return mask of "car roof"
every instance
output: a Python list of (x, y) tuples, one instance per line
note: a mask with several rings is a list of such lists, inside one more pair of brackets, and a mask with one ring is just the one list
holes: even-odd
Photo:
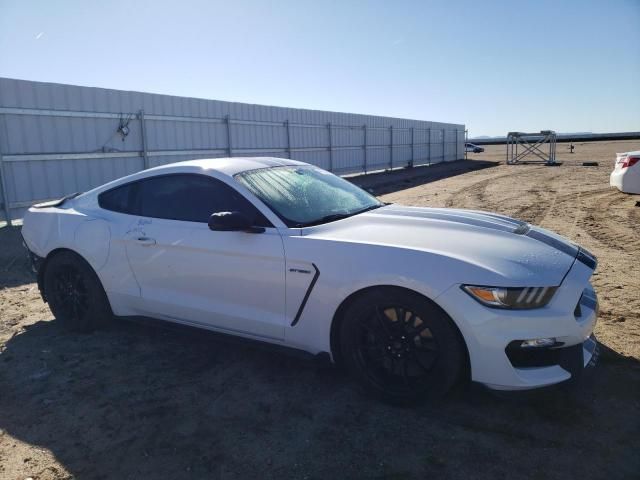
[(144, 171), (158, 173), (161, 171), (164, 173), (175, 173), (199, 171), (216, 171), (229, 176), (232, 176), (242, 172), (264, 168), (286, 166), (303, 166), (309, 164), (289, 159), (270, 157), (225, 157), (223, 158), (211, 158), (183, 161), (160, 166)]
[(124, 177), (119, 178), (78, 195), (76, 199), (81, 202), (84, 198), (92, 197), (110, 189), (131, 182), (159, 175), (176, 174), (184, 173), (207, 174), (211, 175), (215, 173), (231, 177), (241, 172), (265, 168), (287, 166), (310, 166), (310, 164), (289, 159), (270, 157), (225, 157), (223, 158), (212, 158), (183, 161), (159, 166), (140, 171)]

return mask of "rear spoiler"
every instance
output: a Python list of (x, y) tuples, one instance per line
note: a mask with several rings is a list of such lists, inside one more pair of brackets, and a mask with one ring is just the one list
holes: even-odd
[(65, 196), (60, 198), (61, 199), (52, 200), (32, 205), (33, 208), (39, 208), (37, 209), (43, 208), (58, 207), (64, 204), (66, 201), (75, 198), (83, 192), (77, 192)]

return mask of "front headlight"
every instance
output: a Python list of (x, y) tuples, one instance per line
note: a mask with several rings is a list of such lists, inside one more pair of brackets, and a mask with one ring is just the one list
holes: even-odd
[(550, 301), (558, 287), (532, 287), (516, 288), (463, 285), (462, 289), (475, 299), (484, 305), (496, 308), (519, 309), (531, 309), (543, 307)]

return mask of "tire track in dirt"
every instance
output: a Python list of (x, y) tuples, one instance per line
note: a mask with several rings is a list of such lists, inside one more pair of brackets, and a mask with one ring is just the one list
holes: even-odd
[[(463, 208), (473, 208), (485, 210), (495, 210), (521, 220), (534, 224), (540, 224), (553, 207), (557, 194), (557, 190), (543, 190), (539, 188), (515, 192), (515, 197), (494, 201), (490, 200), (491, 195), (487, 195), (487, 189), (506, 178), (513, 179), (515, 174), (512, 172), (504, 174), (496, 175), (480, 180), (451, 193), (445, 204), (446, 207)], [(512, 207), (513, 199), (533, 196), (526, 205)], [(534, 175), (541, 168), (530, 169)]]
[(553, 208), (564, 221), (573, 216), (573, 223), (570, 233), (574, 232), (577, 227), (603, 246), (622, 251), (637, 250), (640, 246), (640, 211), (623, 208), (618, 208), (629, 201), (627, 197), (608, 188), (601, 188), (585, 192), (572, 192), (557, 196), (554, 200)]
[(552, 209), (558, 193), (554, 190), (546, 191), (554, 196), (549, 201), (546, 197), (540, 190), (528, 190), (526, 194), (534, 196), (532, 205), (524, 205), (517, 208), (513, 214), (513, 217), (519, 219), (529, 222), (529, 223), (539, 225)]
[(627, 197), (621, 195), (616, 191), (609, 191), (596, 196), (593, 200), (598, 202), (598, 208), (590, 209), (582, 219), (581, 226), (591, 237), (609, 248), (625, 252), (637, 252), (640, 248), (640, 215), (634, 210), (618, 208), (629, 201)]
[[(445, 203), (445, 207), (450, 208), (467, 208), (464, 204), (468, 203), (467, 200), (471, 200), (472, 204), (481, 203), (483, 207), (491, 208), (493, 205), (486, 200), (485, 191), (488, 185), (503, 178), (512, 176), (512, 173), (496, 175), (474, 182), (464, 187), (454, 191), (449, 194), (450, 196)], [(478, 208), (478, 205), (473, 205), (472, 208)]]

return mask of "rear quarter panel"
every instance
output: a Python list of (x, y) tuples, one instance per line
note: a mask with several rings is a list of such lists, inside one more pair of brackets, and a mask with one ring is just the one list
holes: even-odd
[(23, 219), (22, 234), (27, 248), (40, 257), (46, 257), (54, 250), (64, 248), (72, 250), (79, 254), (97, 271), (101, 269), (107, 261), (109, 256), (110, 230), (106, 221), (92, 218), (71, 208), (30, 208)]

